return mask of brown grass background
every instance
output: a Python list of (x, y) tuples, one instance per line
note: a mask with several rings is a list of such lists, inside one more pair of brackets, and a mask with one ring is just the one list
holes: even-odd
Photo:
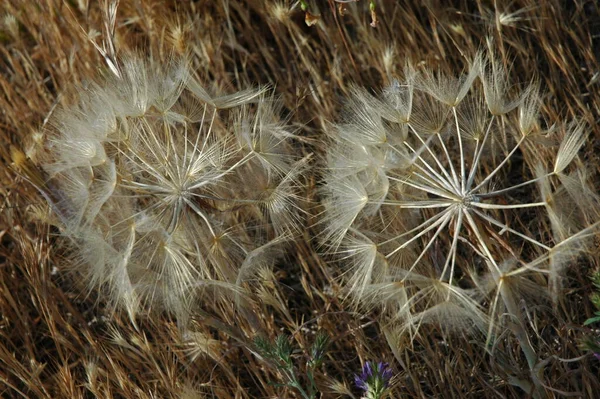
[[(323, 397), (342, 397), (345, 388), (356, 394), (351, 378), (365, 359), (390, 361), (396, 373), (390, 397), (523, 397), (525, 393), (507, 383), (507, 370), (516, 373), (527, 368), (517, 343), (507, 336), (493, 355), (486, 354), (481, 344), (466, 337), (443, 337), (434, 329), (402, 352), (391, 353), (375, 312), (363, 315), (352, 312), (341, 300), (333, 271), (310, 245), (310, 232), (299, 238), (289, 257), (256, 287), (259, 332), (231, 309), (225, 308), (194, 320), (193, 331), (182, 337), (176, 322), (161, 314), (141, 319), (136, 329), (122, 313), (105, 310), (100, 293), (87, 294), (75, 276), (61, 272), (69, 260), (68, 249), (54, 228), (48, 228), (49, 210), (43, 199), (22, 176), (36, 176), (36, 135), (56, 104), (68, 102), (75, 86), (94, 78), (107, 67), (89, 37), (101, 43), (104, 19), (103, 2), (80, 0), (4, 0), (0, 6), (0, 309), (0, 393), (1, 397), (48, 398), (253, 398), (298, 397), (294, 391), (272, 385), (279, 381), (277, 373), (250, 352), (252, 335), (259, 333), (272, 337), (281, 332), (289, 333), (300, 348), (308, 347), (316, 330), (325, 331), (334, 338), (318, 380)], [(232, 91), (254, 85), (273, 84), (302, 140), (298, 144), (304, 152), (322, 153), (323, 129), (336, 118), (352, 83), (378, 90), (403, 69), (405, 61), (452, 73), (460, 72), (474, 53), (485, 46), (485, 37), (491, 37), (506, 64), (512, 63), (514, 82), (523, 84), (537, 75), (546, 93), (542, 115), (549, 122), (579, 117), (587, 121), (591, 130), (582, 157), (593, 173), (600, 167), (600, 43), (600, 7), (593, 1), (466, 1), (376, 1), (379, 24), (373, 29), (366, 0), (348, 5), (343, 13), (332, 0), (310, 0), (312, 14), (320, 15), (318, 24), (309, 27), (297, 3), (285, 0), (203, 0), (197, 1), (121, 0), (117, 13), (116, 42), (119, 51), (135, 51), (165, 60), (172, 55), (187, 55), (204, 83), (217, 89)], [(574, 362), (562, 361), (586, 354), (578, 346), (579, 339), (592, 331), (579, 326), (594, 312), (588, 298), (593, 288), (588, 278), (598, 254), (591, 254), (592, 263), (573, 265), (568, 274), (564, 294), (554, 312), (530, 310), (532, 338), (544, 358), (550, 358), (545, 374), (548, 397), (575, 396), (591, 398), (600, 392), (598, 362), (591, 355)], [(307, 177), (307, 198), (314, 200), (315, 178)]]

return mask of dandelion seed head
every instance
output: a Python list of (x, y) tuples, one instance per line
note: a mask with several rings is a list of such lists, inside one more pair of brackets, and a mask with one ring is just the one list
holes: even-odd
[[(406, 67), (406, 81), (393, 81), (379, 96), (356, 87), (341, 123), (334, 127), (328, 151), (323, 186), (324, 207), (321, 238), (345, 271), (339, 276), (353, 302), (369, 308), (379, 305), (401, 332), (414, 336), (422, 326), (429, 324), (443, 325), (446, 331), (472, 331), (490, 336), (498, 325), (496, 320), (505, 310), (518, 319), (523, 317), (514, 303), (545, 297), (534, 293), (541, 280), (533, 277), (536, 273), (548, 274), (553, 286), (565, 264), (585, 247), (584, 238), (572, 238), (587, 225), (576, 221), (588, 218), (598, 210), (597, 194), (591, 194), (592, 201), (584, 201), (573, 189), (589, 193), (588, 182), (579, 171), (567, 178), (570, 170), (580, 171), (574, 161), (585, 140), (585, 127), (580, 123), (566, 124), (559, 148), (550, 148), (535, 138), (546, 133), (539, 124), (541, 99), (539, 84), (534, 80), (517, 95), (504, 63), (493, 54), (478, 53), (468, 65), (468, 70), (457, 77)], [(562, 246), (574, 249), (551, 256), (557, 246), (571, 239), (582, 246)], [(574, 200), (576, 207), (555, 206), (565, 194)], [(540, 155), (554, 153), (551, 163)], [(547, 225), (554, 234), (540, 232)]]
[[(296, 230), (301, 221), (298, 190), (308, 159), (300, 160), (292, 154), (290, 141), (294, 136), (279, 118), (279, 104), (265, 89), (249, 90), (227, 95), (211, 95), (194, 76), (185, 60), (173, 59), (163, 62), (127, 54), (119, 60), (119, 75), (109, 75), (81, 91), (78, 101), (57, 111), (48, 124), (44, 168), (49, 176), (47, 197), (61, 218), (63, 231), (73, 242), (79, 268), (91, 289), (102, 288), (109, 302), (126, 309), (130, 315), (153, 308), (170, 312), (183, 319), (210, 288), (215, 298), (239, 297), (242, 287), (236, 284), (240, 267), (252, 269), (243, 259), (254, 250), (279, 235)], [(261, 258), (260, 267), (272, 264), (274, 256)]]

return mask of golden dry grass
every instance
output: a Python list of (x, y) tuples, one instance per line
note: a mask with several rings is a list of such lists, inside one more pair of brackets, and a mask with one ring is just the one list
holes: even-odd
[[(299, 238), (289, 256), (272, 273), (262, 276), (264, 283), (256, 290), (255, 321), (225, 306), (194, 319), (192, 336), (181, 336), (174, 321), (163, 315), (140, 320), (136, 330), (122, 313), (107, 313), (100, 293), (87, 294), (74, 275), (63, 274), (70, 250), (46, 222), (51, 218), (46, 202), (23, 176), (40, 177), (35, 158), (40, 141), (36, 134), (56, 105), (70, 102), (75, 84), (83, 84), (107, 67), (88, 36), (101, 42), (104, 16), (101, 2), (47, 0), (43, 1), (7, 0), (0, 5), (0, 140), (1, 177), (0, 254), (0, 393), (3, 397), (48, 398), (194, 398), (199, 397), (238, 398), (298, 397), (294, 391), (272, 385), (278, 374), (252, 354), (252, 337), (258, 333), (273, 337), (284, 330), (304, 348), (310, 344), (313, 331), (322, 330), (334, 338), (318, 383), (325, 397), (340, 397), (341, 388), (330, 388), (335, 380), (351, 388), (352, 374), (358, 371), (362, 360), (379, 359), (391, 362), (396, 372), (391, 397), (522, 397), (523, 392), (507, 383), (507, 372), (518, 372), (526, 364), (516, 341), (507, 336), (491, 357), (478, 342), (455, 336), (445, 338), (433, 328), (401, 353), (392, 353), (375, 312), (359, 316), (343, 303), (334, 268), (318, 255), (310, 243), (310, 232)], [(367, 1), (350, 4), (342, 14), (333, 0), (310, 2), (321, 21), (314, 26), (306, 26), (303, 13), (289, 1), (233, 0), (188, 2), (152, 0), (122, 0), (117, 13), (116, 44), (120, 51), (133, 50), (166, 60), (171, 53), (188, 55), (201, 78), (219, 88), (235, 90), (258, 84), (273, 84), (301, 135), (303, 151), (322, 154), (323, 130), (335, 119), (352, 83), (378, 90), (403, 68), (405, 60), (452, 73), (461, 71), (470, 57), (492, 36), (504, 61), (513, 63), (513, 79), (525, 82), (537, 75), (547, 95), (542, 112), (548, 122), (578, 117), (587, 121), (591, 130), (581, 157), (594, 175), (600, 168), (600, 43), (600, 8), (592, 1), (514, 1), (496, 10), (496, 1), (413, 2), (377, 1), (379, 26), (371, 28)], [(589, 274), (599, 256), (596, 250), (585, 263), (574, 264), (568, 274), (564, 294), (553, 311), (529, 308), (532, 338), (542, 357), (551, 359), (545, 370), (548, 397), (560, 396), (563, 391), (590, 398), (600, 391), (597, 362), (591, 355), (574, 362), (561, 361), (583, 355), (577, 345), (586, 330), (579, 326), (591, 315)], [(314, 199), (315, 177), (307, 177), (307, 197)]]

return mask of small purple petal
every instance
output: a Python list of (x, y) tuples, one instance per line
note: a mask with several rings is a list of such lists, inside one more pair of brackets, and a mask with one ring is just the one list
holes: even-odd
[(355, 384), (357, 388), (364, 391), (368, 390), (368, 385), (367, 387), (366, 380), (362, 377), (364, 376), (355, 375), (354, 380), (355, 378)]
[(364, 366), (363, 369), (363, 374), (369, 377), (373, 375), (373, 371), (371, 365), (371, 363), (367, 361)]
[(358, 388), (374, 398), (379, 398), (389, 386), (389, 382), (392, 377), (392, 371), (389, 367), (389, 364), (384, 362), (379, 362), (376, 364), (369, 362), (365, 362), (361, 371), (360, 375), (355, 375), (354, 380), (357, 387)]

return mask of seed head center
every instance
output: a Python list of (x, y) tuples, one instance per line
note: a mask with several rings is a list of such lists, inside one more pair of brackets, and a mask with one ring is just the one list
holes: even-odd
[(476, 202), (480, 202), (480, 198), (477, 195), (473, 194), (464, 194), (460, 199), (459, 203), (462, 208), (470, 208), (472, 207), (472, 203)]

